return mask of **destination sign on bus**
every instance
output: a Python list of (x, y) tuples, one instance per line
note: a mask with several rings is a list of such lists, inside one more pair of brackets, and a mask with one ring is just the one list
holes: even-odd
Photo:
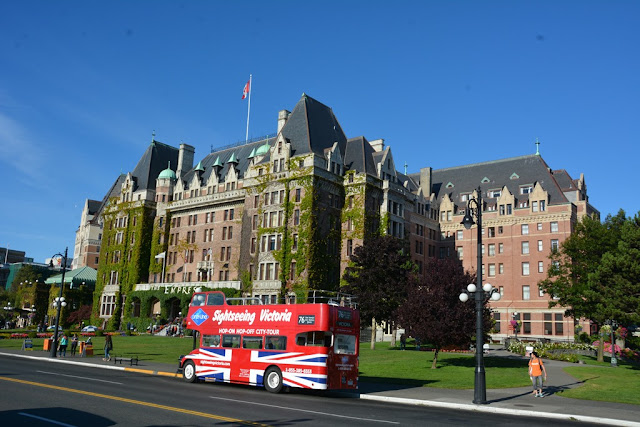
[(315, 323), (315, 315), (298, 315), (298, 325), (314, 325)]

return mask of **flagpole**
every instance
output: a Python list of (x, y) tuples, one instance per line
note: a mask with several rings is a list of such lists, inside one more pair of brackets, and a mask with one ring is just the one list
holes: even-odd
[(248, 141), (249, 122), (250, 112), (251, 99), (252, 85), (252, 76), (250, 73), (249, 88), (248, 106), (247, 121), (246, 132), (246, 136), (245, 143), (249, 142)]

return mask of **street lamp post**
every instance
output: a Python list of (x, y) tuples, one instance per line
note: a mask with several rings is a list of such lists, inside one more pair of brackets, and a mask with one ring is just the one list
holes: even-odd
[[(64, 255), (58, 253), (52, 256), (52, 259), (57, 256), (63, 257), (62, 274), (59, 296), (54, 300), (54, 306), (57, 309), (53, 343), (50, 356), (54, 358), (57, 357), (58, 334), (61, 311), (62, 307), (67, 306), (63, 296), (64, 279), (66, 270), (68, 250), (68, 246), (65, 250)], [(53, 260), (50, 260), (50, 267), (53, 267)]]
[[(617, 367), (617, 360), (615, 352), (615, 330), (618, 325), (618, 324), (615, 320), (611, 319), (612, 320), (607, 320), (606, 324), (610, 325), (611, 329), (610, 333), (611, 339), (611, 366), (613, 367)], [(601, 338), (604, 340), (604, 337)]]
[[(461, 293), (459, 297), (462, 302), (468, 301), (470, 293), (474, 295), (476, 315), (476, 343), (474, 391), (473, 404), (486, 404), (486, 382), (483, 355), (483, 308), (484, 304), (489, 298), (495, 301), (500, 300), (500, 293), (488, 283), (483, 284), (482, 277), (482, 203), (481, 188), (478, 186), (476, 199), (470, 199), (468, 202), (466, 213), (461, 223), (468, 231), (473, 224), (477, 224), (477, 284), (468, 284), (466, 292)], [(477, 223), (474, 221), (473, 216), (476, 217)]]

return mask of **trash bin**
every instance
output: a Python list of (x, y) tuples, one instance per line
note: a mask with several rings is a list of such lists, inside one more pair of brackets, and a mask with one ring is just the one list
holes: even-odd
[(53, 339), (51, 338), (45, 338), (43, 344), (43, 351), (50, 351), (52, 346)]
[(86, 345), (84, 341), (80, 341), (79, 343), (79, 347), (78, 351), (80, 355), (80, 357), (82, 357), (86, 356), (85, 351), (85, 347)]

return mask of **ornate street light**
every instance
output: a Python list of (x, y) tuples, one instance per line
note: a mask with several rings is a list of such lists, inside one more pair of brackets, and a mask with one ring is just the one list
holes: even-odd
[(55, 298), (53, 305), (57, 310), (54, 334), (54, 338), (50, 356), (54, 358), (57, 357), (58, 334), (61, 311), (62, 307), (66, 306), (65, 300), (63, 296), (64, 280), (66, 269), (67, 262), (68, 246), (65, 250), (64, 255), (58, 253), (52, 256), (50, 263), (50, 268), (53, 268), (53, 257), (63, 257), (62, 274), (59, 296)]
[(497, 302), (500, 298), (500, 292), (487, 282), (483, 286), (482, 277), (482, 206), (481, 187), (477, 188), (477, 199), (469, 199), (466, 212), (461, 224), (468, 230), (475, 224), (473, 216), (475, 216), (477, 221), (477, 284), (468, 284), (466, 292), (461, 293), (459, 297), (462, 302), (466, 302), (469, 298), (469, 294), (474, 294), (476, 315), (476, 344), (474, 392), (473, 404), (486, 404), (486, 384), (483, 354), (483, 307), (485, 303), (489, 298)]
[[(615, 320), (611, 319), (610, 319), (605, 322), (605, 324), (610, 325), (611, 345), (611, 365), (612, 367), (616, 367), (618, 366), (615, 351), (615, 331), (618, 325), (618, 324)], [(601, 339), (604, 341), (604, 335)]]

